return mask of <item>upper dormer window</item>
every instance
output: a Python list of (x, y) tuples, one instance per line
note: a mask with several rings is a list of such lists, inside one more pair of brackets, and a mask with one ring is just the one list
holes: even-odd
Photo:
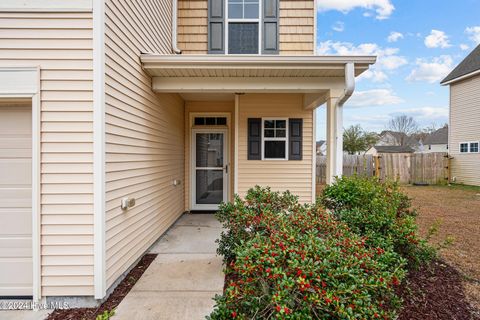
[(278, 17), (279, 15), (278, 0), (209, 0), (208, 13), (208, 52), (214, 54), (278, 54)]

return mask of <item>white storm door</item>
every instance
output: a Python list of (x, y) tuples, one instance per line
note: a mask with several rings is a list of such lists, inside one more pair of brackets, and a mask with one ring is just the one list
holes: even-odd
[(191, 197), (193, 210), (217, 210), (220, 203), (227, 200), (228, 173), (227, 144), (227, 130), (203, 129), (192, 130), (192, 193)]

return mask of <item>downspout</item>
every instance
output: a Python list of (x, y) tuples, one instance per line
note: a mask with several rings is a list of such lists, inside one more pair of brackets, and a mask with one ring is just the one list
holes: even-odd
[(345, 66), (345, 87), (344, 92), (337, 101), (336, 106), (336, 140), (337, 144), (336, 153), (336, 161), (335, 175), (340, 177), (343, 173), (343, 107), (345, 103), (352, 95), (355, 89), (355, 66), (353, 62), (348, 62)]
[(183, 52), (178, 48), (177, 43), (177, 28), (178, 8), (178, 0), (171, 0), (173, 1), (172, 8), (172, 49), (173, 53), (177, 54), (181, 54)]
[(345, 66), (345, 85), (346, 87), (342, 96), (338, 99), (337, 103), (337, 107), (343, 107), (344, 103), (351, 97), (355, 89), (355, 67), (353, 62), (348, 62)]

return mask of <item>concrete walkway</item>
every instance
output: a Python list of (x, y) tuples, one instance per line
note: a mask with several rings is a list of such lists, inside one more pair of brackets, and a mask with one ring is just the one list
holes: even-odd
[(158, 253), (157, 257), (117, 308), (113, 320), (131, 320), (140, 319), (144, 320), (183, 319), (203, 319), (210, 314), (214, 305), (213, 296), (223, 293), (224, 277), (222, 270), (222, 259), (216, 255), (217, 245), (214, 241), (220, 236), (221, 226), (214, 216), (209, 214), (185, 214), (175, 224), (151, 249), (151, 253)]

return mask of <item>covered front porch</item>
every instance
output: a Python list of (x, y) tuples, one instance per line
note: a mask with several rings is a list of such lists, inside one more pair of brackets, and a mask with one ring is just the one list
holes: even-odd
[(199, 56), (171, 56), (147, 54), (141, 56), (143, 67), (152, 78), (153, 92), (178, 94), (184, 100), (185, 154), (185, 207), (187, 211), (204, 210), (215, 210), (220, 202), (232, 200), (234, 194), (244, 195), (249, 188), (257, 184), (271, 187), (275, 190), (289, 190), (300, 197), (300, 202), (311, 202), (315, 200), (315, 182), (316, 126), (315, 109), (323, 105), (327, 107), (327, 181), (331, 182), (335, 176), (341, 175), (342, 163), (343, 104), (354, 91), (354, 78), (366, 70), (375, 61), (375, 57), (341, 57), (239, 56), (217, 55)]

